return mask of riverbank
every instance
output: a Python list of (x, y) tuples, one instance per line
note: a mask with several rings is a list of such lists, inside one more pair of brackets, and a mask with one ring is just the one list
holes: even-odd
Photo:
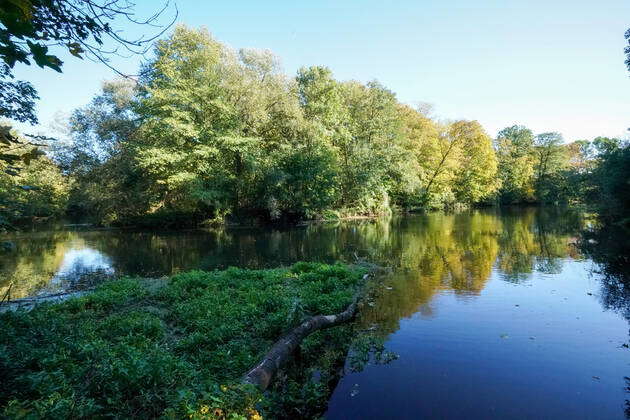
[(232, 269), (210, 272), (194, 271), (176, 275), (161, 282), (127, 278), (101, 285), (94, 292), (59, 303), (39, 305), (29, 311), (12, 311), (0, 314), (3, 327), (0, 333), (0, 369), (4, 372), (0, 392), (2, 414), (11, 418), (35, 417), (80, 418), (96, 417), (239, 418), (259, 419), (269, 413), (283, 413), (288, 417), (312, 417), (320, 415), (348, 351), (353, 333), (352, 323), (316, 332), (302, 342), (299, 357), (289, 363), (263, 396), (255, 387), (242, 385), (241, 378), (283, 334), (310, 316), (338, 313), (347, 307), (362, 284), (366, 270), (357, 266), (298, 263), (288, 268), (257, 270)]
[[(222, 229), (287, 228), (322, 224), (369, 220), (388, 219), (392, 217), (411, 215), (429, 214), (438, 212), (455, 213), (490, 210), (497, 212), (508, 211), (527, 211), (533, 209), (550, 209), (554, 211), (564, 211), (570, 208), (573, 212), (597, 213), (597, 207), (582, 204), (562, 205), (552, 205), (535, 202), (504, 204), (491, 203), (479, 204), (473, 206), (460, 203), (438, 207), (389, 208), (385, 211), (368, 213), (357, 212), (350, 209), (329, 210), (310, 217), (285, 217), (273, 220), (261, 215), (244, 218), (231, 218), (209, 219), (204, 215), (184, 213), (147, 215), (112, 224), (104, 224), (87, 216), (67, 215), (63, 217), (48, 217), (37, 220), (31, 219), (14, 224), (10, 230), (2, 230), (0, 225), (0, 238), (10, 238), (12, 234), (31, 231), (71, 229), (76, 230), (142, 232), (150, 231), (171, 232), (179, 232)], [(11, 250), (0, 245), (0, 254)], [(5, 243), (10, 247), (10, 239)]]

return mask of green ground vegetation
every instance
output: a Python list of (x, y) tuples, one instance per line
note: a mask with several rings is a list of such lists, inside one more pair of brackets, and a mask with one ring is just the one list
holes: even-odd
[(283, 334), (309, 316), (339, 312), (345, 308), (362, 285), (364, 269), (352, 266), (298, 263), (290, 267), (265, 270), (230, 269), (210, 272), (195, 271), (176, 275), (165, 281), (128, 278), (102, 285), (93, 293), (54, 304), (43, 304), (30, 311), (18, 310), (0, 314), (3, 327), (0, 332), (0, 404), (3, 416), (11, 418), (183, 418), (242, 418), (257, 419), (269, 413), (283, 413), (289, 418), (315, 417), (321, 414), (338, 369), (344, 362), (353, 334), (352, 324), (316, 332), (304, 341), (298, 358), (279, 375), (272, 388), (264, 395), (240, 384), (240, 379)]

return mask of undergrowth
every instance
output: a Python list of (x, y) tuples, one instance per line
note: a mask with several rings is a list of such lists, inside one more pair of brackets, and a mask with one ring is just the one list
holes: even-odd
[(43, 304), (30, 311), (0, 313), (0, 414), (10, 418), (208, 418), (242, 419), (316, 417), (325, 409), (326, 399), (348, 352), (354, 328), (351, 324), (317, 332), (303, 342), (300, 353), (278, 376), (266, 394), (240, 384), (241, 376), (255, 364), (281, 335), (310, 315), (338, 313), (350, 303), (365, 271), (355, 266), (298, 263), (288, 268), (261, 270), (230, 269), (211, 272), (194, 271), (176, 275), (162, 287), (152, 287), (148, 280), (127, 278), (104, 284), (91, 294), (56, 304)]

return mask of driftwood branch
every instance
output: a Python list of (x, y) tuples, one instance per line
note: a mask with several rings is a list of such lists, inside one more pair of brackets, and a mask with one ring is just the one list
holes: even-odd
[[(254, 385), (262, 391), (265, 391), (276, 373), (280, 368), (290, 357), (300, 344), (302, 340), (315, 331), (331, 327), (351, 321), (355, 316), (357, 311), (360, 294), (357, 294), (354, 298), (352, 303), (342, 312), (332, 315), (322, 315), (314, 316), (305, 321), (278, 340), (259, 363), (243, 376), (242, 383)], [(368, 277), (365, 274), (364, 280)]]
[(0, 304), (0, 313), (9, 310), (23, 309), (30, 310), (38, 304), (44, 302), (56, 302), (65, 300), (72, 297), (81, 296), (93, 290), (93, 288), (83, 290), (64, 292), (32, 297), (21, 298), (17, 299), (4, 301), (4, 297)]

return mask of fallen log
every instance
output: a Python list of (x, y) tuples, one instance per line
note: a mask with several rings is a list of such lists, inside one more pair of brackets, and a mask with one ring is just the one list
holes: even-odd
[[(331, 315), (322, 315), (314, 316), (305, 321), (285, 335), (275, 343), (259, 363), (245, 374), (242, 380), (243, 383), (254, 385), (261, 391), (265, 391), (271, 382), (274, 376), (283, 364), (287, 361), (303, 340), (305, 338), (312, 333), (318, 330), (332, 327), (352, 320), (357, 312), (360, 294), (357, 294), (350, 305), (342, 312)], [(369, 276), (366, 273), (364, 280)]]
[(4, 301), (4, 297), (0, 302), (0, 313), (9, 310), (24, 309), (29, 310), (36, 306), (37, 304), (45, 302), (59, 302), (74, 297), (82, 296), (94, 290), (93, 288), (88, 288), (88, 289), (50, 294), (38, 296), (28, 297)]

